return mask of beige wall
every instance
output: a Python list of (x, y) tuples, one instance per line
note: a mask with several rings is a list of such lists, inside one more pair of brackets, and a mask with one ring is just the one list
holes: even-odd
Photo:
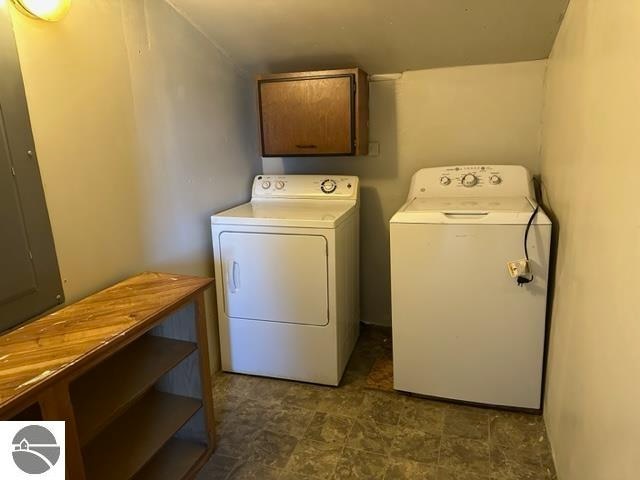
[(640, 476), (640, 417), (637, 412), (640, 400), (640, 310), (637, 303), (640, 260), (640, 194), (635, 179), (640, 157), (640, 63), (637, 58), (640, 41), (640, 3), (626, 0), (573, 0), (569, 8), (549, 62), (545, 103), (542, 158), (542, 172), (547, 204), (556, 216), (559, 235), (545, 408), (545, 416), (560, 480), (632, 480)]
[(263, 165), (265, 173), (342, 173), (359, 175), (361, 179), (362, 214), (361, 219), (361, 285), (362, 319), (366, 322), (390, 325), (389, 239), (388, 220), (405, 201), (411, 175), (420, 168), (443, 165), (484, 163), (505, 164), (523, 164), (538, 174), (543, 82), (546, 60), (520, 63), (449, 68), (405, 72), (400, 80), (371, 83), (370, 114), (371, 140), (380, 143), (380, 155), (376, 157), (301, 159), (264, 158)]
[[(213, 274), (209, 214), (248, 198), (251, 177), (260, 167), (256, 152), (253, 104), (249, 80), (241, 76), (222, 54), (168, 5), (158, 1), (100, 0), (75, 2), (68, 16), (57, 25), (35, 21), (17, 13), (12, 14), (39, 161), (67, 300), (72, 301), (140, 270), (155, 270), (204, 275)], [(209, 319), (215, 328), (213, 307), (209, 301)]]
[(144, 256), (144, 247), (140, 231), (142, 214), (138, 172), (136, 166), (137, 148), (131, 86), (119, 4), (115, 2), (75, 2), (69, 15), (63, 22), (51, 24), (30, 19), (11, 8), (14, 27), (38, 157), (66, 295), (72, 301), (136, 270)]

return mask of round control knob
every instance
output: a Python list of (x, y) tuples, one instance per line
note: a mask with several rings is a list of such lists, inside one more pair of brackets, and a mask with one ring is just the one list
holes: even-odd
[(337, 187), (337, 185), (335, 181), (330, 179), (325, 179), (321, 184), (321, 190), (325, 193), (329, 194), (335, 191)]
[(277, 181), (275, 185), (275, 188), (279, 190), (283, 189), (285, 185), (286, 184), (282, 181)]
[(500, 179), (502, 178), (497, 175), (491, 175), (489, 179), (490, 184), (495, 185), (496, 185), (500, 184), (502, 180)]
[(262, 188), (264, 189), (266, 189), (270, 188), (271, 184), (271, 182), (269, 181), (263, 181), (262, 184)]
[(445, 186), (450, 184), (451, 183), (451, 179), (450, 178), (446, 176), (442, 176), (440, 179), (440, 184)]
[(461, 182), (463, 186), (468, 187), (472, 187), (476, 185), (478, 181), (477, 177), (473, 174), (465, 174), (462, 178)]

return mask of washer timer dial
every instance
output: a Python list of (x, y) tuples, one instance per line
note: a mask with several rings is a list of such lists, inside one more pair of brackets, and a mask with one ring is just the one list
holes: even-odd
[(478, 178), (473, 174), (466, 174), (462, 177), (461, 181), (462, 185), (466, 187), (471, 187), (475, 186), (478, 182)]
[(337, 187), (337, 185), (335, 181), (330, 179), (325, 179), (321, 184), (321, 188), (322, 192), (329, 194), (335, 191)]

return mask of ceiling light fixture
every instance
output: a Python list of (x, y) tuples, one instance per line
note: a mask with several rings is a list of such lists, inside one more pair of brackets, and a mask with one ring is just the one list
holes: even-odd
[(13, 0), (16, 6), (24, 13), (34, 18), (53, 22), (61, 20), (67, 13), (70, 7), (71, 0)]

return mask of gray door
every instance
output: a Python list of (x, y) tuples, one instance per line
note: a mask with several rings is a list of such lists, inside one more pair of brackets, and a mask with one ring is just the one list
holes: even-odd
[(7, 9), (0, 9), (0, 331), (7, 329), (40, 313), (63, 301), (61, 283), (49, 219), (35, 152), (15, 43)]

